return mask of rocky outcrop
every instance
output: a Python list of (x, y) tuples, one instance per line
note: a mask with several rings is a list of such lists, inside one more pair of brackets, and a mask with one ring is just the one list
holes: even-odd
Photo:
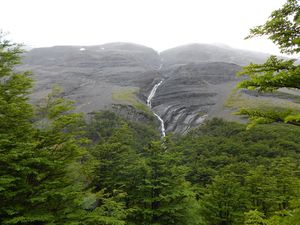
[(232, 87), (238, 80), (238, 79), (235, 75), (240, 68), (239, 66), (234, 64), (221, 62), (216, 62), (214, 63), (203, 63), (182, 65), (161, 71), (164, 81), (157, 91), (152, 103), (153, 109), (157, 114), (161, 116), (165, 123), (165, 127), (167, 132), (185, 133), (192, 127), (199, 125), (219, 107), (222, 108), (224, 100), (224, 96), (228, 95)]

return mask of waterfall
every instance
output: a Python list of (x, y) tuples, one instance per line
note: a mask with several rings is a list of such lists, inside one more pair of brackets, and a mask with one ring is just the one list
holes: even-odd
[[(151, 102), (158, 88), (163, 82), (163, 81), (162, 79), (159, 83), (155, 84), (150, 93), (147, 99), (147, 106), (151, 109), (152, 107)], [(161, 127), (161, 131), (162, 137), (165, 137), (166, 136), (164, 122), (163, 120), (159, 115), (154, 112), (153, 112), (154, 114), (160, 122), (161, 124), (160, 129)]]

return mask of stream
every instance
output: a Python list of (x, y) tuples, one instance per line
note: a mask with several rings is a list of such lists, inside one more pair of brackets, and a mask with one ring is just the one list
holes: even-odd
[[(161, 80), (159, 83), (155, 84), (150, 93), (147, 99), (147, 105), (151, 110), (152, 108), (151, 102), (159, 86), (162, 84), (164, 80)], [(164, 123), (163, 119), (157, 114), (152, 110), (153, 113), (157, 118), (160, 122), (161, 126), (160, 125), (161, 131), (162, 138), (163, 137), (167, 136), (166, 135)]]

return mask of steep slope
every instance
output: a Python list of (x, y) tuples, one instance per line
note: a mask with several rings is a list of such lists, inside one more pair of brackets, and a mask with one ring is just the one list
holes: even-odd
[(75, 100), (77, 104), (77, 110), (84, 112), (89, 112), (105, 108), (119, 102), (119, 99), (113, 99), (113, 94), (125, 93), (138, 92), (138, 87), (153, 80), (153, 77), (157, 76), (156, 70), (160, 65), (160, 60), (156, 51), (147, 47), (134, 44), (124, 43), (112, 43), (98, 46), (60, 46), (34, 49), (27, 53), (24, 58), (24, 63), (21, 69), (28, 69), (32, 71), (36, 80), (36, 87), (33, 96), (34, 101), (39, 99), (51, 90), (53, 85), (63, 86), (65, 97)]
[(161, 70), (160, 72), (164, 78), (163, 82), (158, 89), (152, 103), (153, 109), (157, 114), (161, 116), (165, 123), (165, 127), (167, 132), (185, 133), (189, 128), (194, 127), (202, 123), (205, 118), (212, 115), (217, 116), (216, 111), (223, 109), (223, 104), (227, 96), (235, 85), (238, 79), (235, 75), (241, 67), (235, 64), (221, 62), (208, 63), (188, 64)]
[(236, 49), (225, 46), (220, 46), (204, 44), (189, 44), (164, 51), (160, 53), (162, 64), (161, 70), (159, 71), (164, 80), (163, 84), (159, 88), (153, 101), (153, 110), (164, 120), (166, 132), (186, 133), (192, 127), (199, 125), (208, 117), (225, 117), (228, 119), (232, 117), (231, 112), (224, 109), (223, 105), (228, 96), (239, 80), (235, 74), (240, 70), (240, 66), (248, 64), (251, 62), (260, 63), (264, 61), (268, 55), (260, 53)]

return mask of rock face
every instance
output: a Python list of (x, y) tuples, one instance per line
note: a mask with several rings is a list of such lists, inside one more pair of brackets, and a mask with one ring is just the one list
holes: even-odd
[[(178, 47), (159, 53), (148, 47), (127, 43), (111, 43), (97, 46), (60, 46), (48, 48), (40, 48), (29, 51), (24, 57), (23, 64), (19, 69), (31, 70), (36, 80), (36, 87), (32, 96), (33, 101), (37, 101), (47, 94), (55, 84), (63, 87), (65, 97), (76, 100), (77, 110), (88, 113), (102, 109), (108, 109), (126, 112), (119, 105), (131, 105), (129, 118), (134, 119), (133, 107), (141, 103), (146, 105), (146, 100), (154, 85), (163, 80), (152, 100), (152, 109), (164, 120), (166, 132), (186, 133), (191, 127), (201, 124), (206, 117), (218, 116), (219, 112), (223, 110), (223, 103), (227, 96), (238, 80), (235, 74), (241, 66), (253, 62), (263, 62), (267, 55), (211, 45), (195, 44)], [(136, 107), (138, 120), (142, 120), (141, 107)], [(136, 92), (136, 96), (129, 95)]]
[[(239, 80), (235, 74), (240, 70), (241, 66), (249, 64), (250, 62), (259, 63), (264, 62), (268, 55), (259, 53), (225, 47), (203, 44), (191, 44), (170, 49), (160, 53), (162, 65), (159, 72), (164, 82), (157, 91), (152, 103), (154, 111), (164, 120), (165, 124), (166, 132), (185, 133), (191, 128), (201, 124), (207, 117), (224, 116), (224, 109), (223, 105), (228, 96)], [(145, 97), (150, 91), (146, 88), (141, 89), (146, 90)]]
[(24, 58), (24, 63), (20, 69), (28, 69), (32, 71), (36, 80), (36, 87), (34, 91), (33, 98), (35, 100), (39, 99), (49, 93), (53, 86), (56, 85), (63, 87), (65, 96), (76, 101), (78, 111), (89, 112), (110, 107), (112, 103), (119, 103), (112, 100), (112, 93), (125, 91), (129, 88), (138, 87), (152, 81), (156, 74), (155, 71), (160, 65), (160, 61), (156, 51), (150, 48), (133, 44), (121, 43), (104, 44), (106, 45), (83, 47), (85, 46), (60, 46), (48, 48), (42, 48), (34, 49), (27, 53)]
[(224, 100), (223, 96), (228, 94), (237, 80), (235, 74), (239, 71), (240, 67), (238, 65), (222, 62), (206, 63), (202, 63), (182, 65), (161, 71), (164, 77), (164, 82), (157, 91), (155, 98), (153, 100), (153, 109), (163, 118), (167, 132), (173, 131), (177, 133), (185, 133), (188, 129), (201, 123), (208, 116), (212, 114), (214, 110), (218, 107), (222, 108)]

